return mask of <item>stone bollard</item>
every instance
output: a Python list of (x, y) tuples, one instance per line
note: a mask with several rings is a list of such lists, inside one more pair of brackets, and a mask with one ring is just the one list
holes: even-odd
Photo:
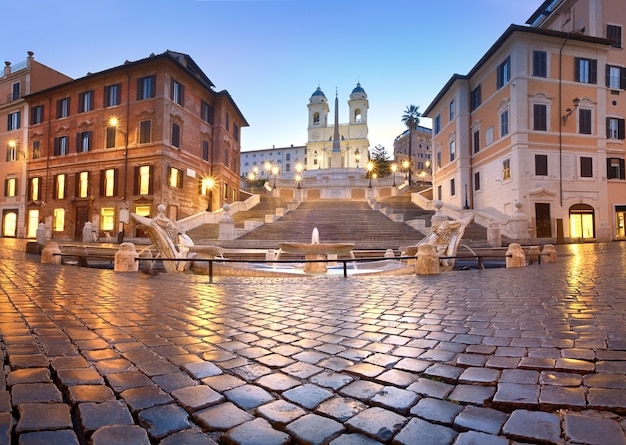
[(529, 248), (527, 257), (529, 265), (537, 262), (538, 263), (540, 259), (540, 251), (539, 246), (531, 246)]
[(394, 253), (393, 249), (388, 249), (385, 251), (384, 258), (393, 258), (395, 257), (395, 253)]
[(506, 268), (517, 268), (526, 266), (526, 258), (520, 244), (516, 243), (511, 243), (508, 247), (505, 260), (506, 264)]
[(224, 213), (218, 223), (218, 240), (234, 240), (236, 237), (236, 233), (235, 224), (233, 218), (229, 215), (230, 205), (225, 203), (223, 207)]
[(558, 255), (555, 246), (551, 244), (548, 244), (544, 245), (541, 253), (542, 257), (542, 262), (547, 263), (556, 263)]
[(429, 244), (423, 244), (418, 246), (417, 259), (415, 265), (415, 272), (419, 275), (435, 275), (441, 273), (439, 257), (434, 246)]
[(134, 243), (123, 242), (125, 243), (120, 244), (119, 248), (115, 255), (114, 262), (114, 272), (137, 272), (138, 270), (139, 262), (135, 260), (138, 256)]
[(92, 225), (90, 221), (88, 221), (84, 224), (82, 232), (82, 242), (85, 243), (89, 243), (93, 242), (93, 236)]
[(60, 255), (61, 251), (57, 242), (53, 241), (49, 241), (42, 250), (41, 255), (41, 264), (55, 264), (60, 265), (62, 258)]

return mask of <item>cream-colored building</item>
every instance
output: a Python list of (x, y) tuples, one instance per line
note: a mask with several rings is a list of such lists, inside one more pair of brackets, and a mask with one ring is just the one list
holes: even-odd
[[(424, 183), (431, 182), (432, 146), (432, 129), (421, 126), (419, 126), (413, 131), (406, 130), (395, 138), (394, 143), (394, 160), (398, 166), (400, 172), (405, 174), (405, 178), (408, 178), (407, 168), (411, 168), (412, 182)], [(411, 148), (409, 156), (409, 136), (411, 136)]]
[(624, 174), (626, 102), (622, 100), (626, 87), (626, 55), (623, 48), (622, 30), (626, 19), (626, 8), (611, 0), (547, 0), (529, 19), (526, 26), (511, 25), (466, 75), (454, 74), (423, 114), (433, 119), (433, 168), (434, 196), (451, 209), (470, 207), (479, 215), (478, 221), (498, 221), (507, 235), (510, 221), (527, 220), (528, 234), (513, 234), (520, 238), (554, 238), (567, 241), (625, 239), (624, 218), (626, 214), (626, 183)]

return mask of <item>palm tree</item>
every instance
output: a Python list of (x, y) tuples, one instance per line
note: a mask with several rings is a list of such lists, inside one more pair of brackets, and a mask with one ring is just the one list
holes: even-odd
[(411, 173), (412, 151), (412, 131), (418, 127), (420, 120), (421, 114), (418, 110), (420, 106), (408, 105), (402, 117), (402, 121), (406, 126), (409, 130), (409, 142), (408, 155), (409, 165), (408, 176), (408, 180), (409, 186), (411, 183)]

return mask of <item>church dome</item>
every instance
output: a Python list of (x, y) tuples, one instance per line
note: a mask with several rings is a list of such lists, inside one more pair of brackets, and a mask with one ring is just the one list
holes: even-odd
[(367, 99), (367, 95), (364, 90), (361, 86), (360, 82), (358, 82), (356, 87), (353, 90), (350, 96), (351, 101), (352, 100), (357, 99)]
[(310, 99), (310, 103), (326, 103), (327, 99), (325, 95), (319, 86), (318, 86), (315, 92), (311, 95)]

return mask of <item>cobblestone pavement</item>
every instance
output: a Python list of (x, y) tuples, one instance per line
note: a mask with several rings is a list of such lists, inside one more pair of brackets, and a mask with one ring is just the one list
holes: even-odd
[(1, 240), (0, 245), (0, 343), (4, 366), (0, 378), (0, 444), (39, 445), (231, 444), (242, 445), (325, 444), (339, 445), (518, 444), (626, 444), (626, 243), (559, 246), (559, 262), (516, 269), (453, 272), (435, 276), (269, 279), (223, 277), (210, 286), (204, 276), (161, 273), (157, 276), (40, 264), (37, 256), (26, 254), (20, 240)]

